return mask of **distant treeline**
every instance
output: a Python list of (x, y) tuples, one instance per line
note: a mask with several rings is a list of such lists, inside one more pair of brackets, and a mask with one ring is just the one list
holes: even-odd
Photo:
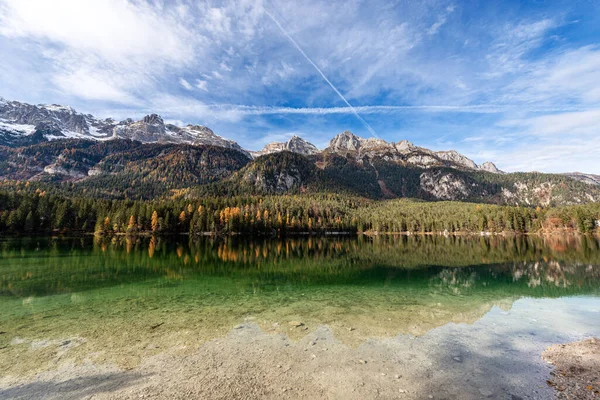
[(95, 232), (101, 234), (135, 234), (145, 232), (157, 234), (184, 233), (198, 234), (208, 232), (219, 234), (244, 233), (264, 233), (285, 235), (289, 233), (312, 232), (388, 233), (397, 232), (425, 233), (442, 232), (503, 232), (530, 233), (564, 230), (587, 233), (597, 230), (600, 223), (600, 203), (554, 208), (531, 208), (456, 202), (429, 202), (410, 200), (373, 201), (358, 197), (331, 194), (264, 196), (210, 197), (191, 199), (184, 198), (150, 201), (110, 200), (80, 197), (67, 197), (48, 194), (38, 189), (30, 191), (25, 188), (20, 191), (0, 191), (0, 233)]

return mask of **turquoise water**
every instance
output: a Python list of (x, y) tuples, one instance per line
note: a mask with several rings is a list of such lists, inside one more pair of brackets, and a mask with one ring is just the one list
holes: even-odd
[[(23, 352), (20, 344), (42, 343), (75, 338), (85, 344), (78, 347), (82, 358), (96, 353), (101, 361), (109, 360), (124, 366), (135, 366), (141, 358), (154, 352), (148, 346), (160, 349), (175, 345), (192, 349), (204, 341), (223, 335), (235, 325), (245, 321), (254, 321), (267, 331), (301, 337), (305, 331), (321, 325), (331, 326), (338, 338), (353, 347), (372, 337), (383, 337), (401, 334), (423, 335), (430, 330), (448, 323), (474, 323), (495, 307), (508, 311), (515, 301), (522, 298), (557, 299), (575, 297), (596, 304), (600, 294), (600, 242), (592, 237), (460, 237), (420, 236), (296, 238), (291, 239), (203, 238), (192, 240), (184, 236), (174, 238), (98, 239), (90, 238), (62, 239), (42, 238), (6, 239), (0, 241), (0, 333), (0, 346), (7, 355), (0, 360), (0, 368), (11, 373), (23, 373), (44, 367), (44, 345), (40, 346), (39, 361), (21, 359)], [(303, 322), (302, 329), (290, 329), (290, 321)]]

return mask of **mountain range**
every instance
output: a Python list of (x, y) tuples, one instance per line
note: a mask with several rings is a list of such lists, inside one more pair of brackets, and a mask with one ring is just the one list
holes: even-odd
[[(191, 125), (180, 127), (170, 124), (165, 124), (161, 116), (154, 114), (148, 115), (138, 121), (128, 119), (118, 122), (111, 118), (99, 119), (89, 114), (80, 114), (71, 107), (53, 104), (49, 105), (32, 105), (15, 101), (8, 101), (0, 98), (0, 145), (14, 147), (61, 139), (84, 139), (102, 141), (114, 139), (126, 139), (135, 140), (145, 143), (171, 143), (197, 145), (210, 145), (240, 150), (254, 157), (284, 151), (289, 151), (307, 156), (316, 154), (321, 151), (312, 144), (295, 135), (288, 142), (276, 142), (268, 144), (261, 151), (250, 151), (242, 149), (236, 142), (221, 137), (205, 126)], [(384, 154), (391, 160), (397, 161), (402, 159), (411, 164), (422, 167), (447, 165), (474, 170), (482, 170), (495, 173), (501, 173), (492, 162), (486, 162), (479, 166), (470, 159), (454, 150), (435, 152), (415, 145), (405, 140), (395, 143), (389, 143), (381, 139), (372, 138), (364, 139), (346, 131), (331, 140), (326, 150), (342, 154), (350, 154), (359, 159), (370, 158), (378, 154)]]
[(116, 139), (126, 139), (135, 140), (145, 143), (183, 143), (195, 145), (211, 145), (244, 151), (235, 141), (225, 139), (217, 135), (207, 127), (198, 125), (188, 125), (184, 127), (179, 127), (172, 124), (165, 124), (162, 118), (156, 114), (148, 115), (138, 121), (128, 119), (118, 122), (111, 118), (99, 119), (89, 114), (80, 114), (71, 107), (53, 104), (49, 105), (32, 105), (15, 101), (10, 101), (0, 98), (0, 145), (15, 147), (25, 144), (30, 144), (59, 139), (84, 139), (100, 141)]
[(403, 140), (393, 144), (377, 138), (361, 138), (346, 130), (332, 138), (326, 149), (320, 149), (296, 135), (286, 142), (269, 143), (260, 151), (245, 150), (235, 142), (217, 135), (208, 127), (197, 125), (177, 126), (167, 123), (157, 114), (148, 115), (138, 121), (128, 119), (118, 122), (113, 119), (100, 119), (62, 105), (35, 105), (0, 99), (0, 179), (37, 181), (56, 186), (68, 181), (71, 185), (70, 190), (91, 192), (103, 197), (145, 197), (162, 196), (175, 189), (217, 194), (247, 192), (279, 194), (312, 191), (342, 191), (373, 198), (413, 197), (428, 200), (463, 200), (493, 203), (534, 205), (575, 204), (600, 200), (600, 176), (576, 173), (559, 175), (534, 173), (503, 173), (491, 161), (478, 165), (467, 157), (455, 151), (433, 151)]

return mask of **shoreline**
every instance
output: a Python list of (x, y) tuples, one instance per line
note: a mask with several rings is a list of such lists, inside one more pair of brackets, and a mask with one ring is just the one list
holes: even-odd
[(596, 338), (590, 338), (582, 341), (563, 344), (555, 344), (547, 348), (544, 352), (542, 358), (555, 367), (551, 373), (551, 377), (546, 383), (555, 390), (556, 398), (563, 399), (593, 400), (600, 398), (600, 339)]
[[(318, 326), (304, 332), (295, 340), (290, 338), (290, 333), (303, 332), (302, 326), (286, 325), (287, 333), (271, 333), (262, 329), (251, 319), (236, 325), (223, 336), (192, 346), (176, 343), (166, 349), (153, 346), (148, 356), (141, 358), (139, 365), (123, 368), (111, 363), (95, 362), (90, 356), (79, 360), (69, 357), (70, 353), (86, 343), (84, 338), (47, 341), (45, 351), (55, 354), (55, 362), (51, 368), (27, 378), (0, 376), (0, 397), (26, 399), (122, 399), (157, 398), (256, 399), (333, 398), (357, 400), (368, 398), (434, 399), (443, 398), (479, 399), (494, 398), (522, 398), (545, 399), (557, 391), (559, 399), (572, 393), (595, 395), (595, 391), (569, 384), (562, 390), (563, 383), (552, 384), (563, 367), (579, 368), (578, 358), (570, 357), (567, 364), (559, 364), (563, 358), (553, 358), (556, 368), (545, 362), (549, 348), (544, 353), (543, 343), (530, 343), (518, 349), (509, 344), (476, 332), (481, 329), (494, 329), (485, 318), (472, 324), (448, 324), (430, 331), (422, 336), (401, 335), (387, 338), (372, 338), (356, 348), (349, 347), (338, 340), (328, 325)], [(577, 348), (580, 344), (588, 341), (554, 345), (550, 348)], [(44, 341), (32, 341), (27, 351), (36, 353)], [(169, 335), (160, 327), (156, 327), (158, 335)], [(582, 399), (596, 398), (578, 396)]]
[(74, 231), (62, 232), (12, 233), (7, 234), (0, 232), (0, 239), (5, 238), (50, 237), (56, 238), (63, 237), (93, 237), (102, 238), (125, 237), (133, 238), (142, 237), (175, 237), (179, 236), (198, 237), (242, 237), (249, 238), (258, 237), (263, 238), (267, 237), (272, 238), (303, 237), (354, 237), (363, 236), (367, 237), (390, 236), (441, 236), (448, 237), (452, 236), (459, 237), (516, 237), (523, 236), (546, 237), (556, 236), (573, 237), (589, 237), (600, 238), (600, 231), (587, 233), (583, 233), (571, 230), (548, 231), (539, 232), (492, 232), (488, 231), (476, 232), (465, 231), (445, 232), (369, 232), (333, 231), (311, 232), (287, 232), (284, 234), (279, 233), (257, 232), (241, 232), (219, 233), (211, 232), (193, 233), (155, 233), (148, 231), (132, 233), (119, 233), (105, 234), (94, 232)]

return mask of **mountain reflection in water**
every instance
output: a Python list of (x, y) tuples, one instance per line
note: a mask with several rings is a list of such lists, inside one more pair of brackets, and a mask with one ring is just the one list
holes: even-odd
[[(256, 323), (268, 333), (284, 333), (296, 340), (320, 325), (328, 325), (340, 341), (355, 346), (373, 337), (389, 337), (404, 333), (421, 336), (432, 329), (450, 323), (474, 323), (496, 306), (508, 311), (515, 300), (523, 297), (542, 298), (600, 294), (600, 242), (593, 237), (508, 237), (381, 236), (377, 237), (310, 237), (285, 239), (213, 238), (88, 238), (66, 239), (33, 238), (0, 240), (0, 323), (5, 334), (0, 336), (0, 348), (22, 338), (51, 340), (72, 337), (85, 338), (81, 354), (102, 354), (103, 359), (122, 365), (135, 365), (149, 350), (171, 347), (193, 348), (203, 341), (223, 336), (234, 326), (247, 320)], [(16, 346), (9, 346), (6, 360), (22, 357)], [(27, 367), (27, 360), (21, 360), (20, 364), (7, 361), (0, 368)], [(291, 327), (291, 321), (303, 322), (302, 328)]]
[(335, 285), (388, 287), (403, 286), (448, 290), (457, 293), (476, 292), (484, 288), (488, 290), (505, 290), (512, 295), (533, 296), (555, 296), (586, 293), (598, 288), (600, 272), (595, 266), (600, 265), (600, 242), (596, 238), (581, 236), (557, 237), (509, 237), (385, 236), (381, 237), (335, 238), (310, 237), (306, 238), (250, 240), (246, 238), (201, 238), (194, 240), (155, 238), (129, 238), (29, 239), (0, 241), (0, 295), (6, 298), (40, 296), (86, 291), (104, 287), (121, 286), (154, 279), (157, 286), (172, 285), (182, 281), (221, 277), (236, 281), (236, 290), (254, 293), (273, 290), (304, 290), (310, 286)]

